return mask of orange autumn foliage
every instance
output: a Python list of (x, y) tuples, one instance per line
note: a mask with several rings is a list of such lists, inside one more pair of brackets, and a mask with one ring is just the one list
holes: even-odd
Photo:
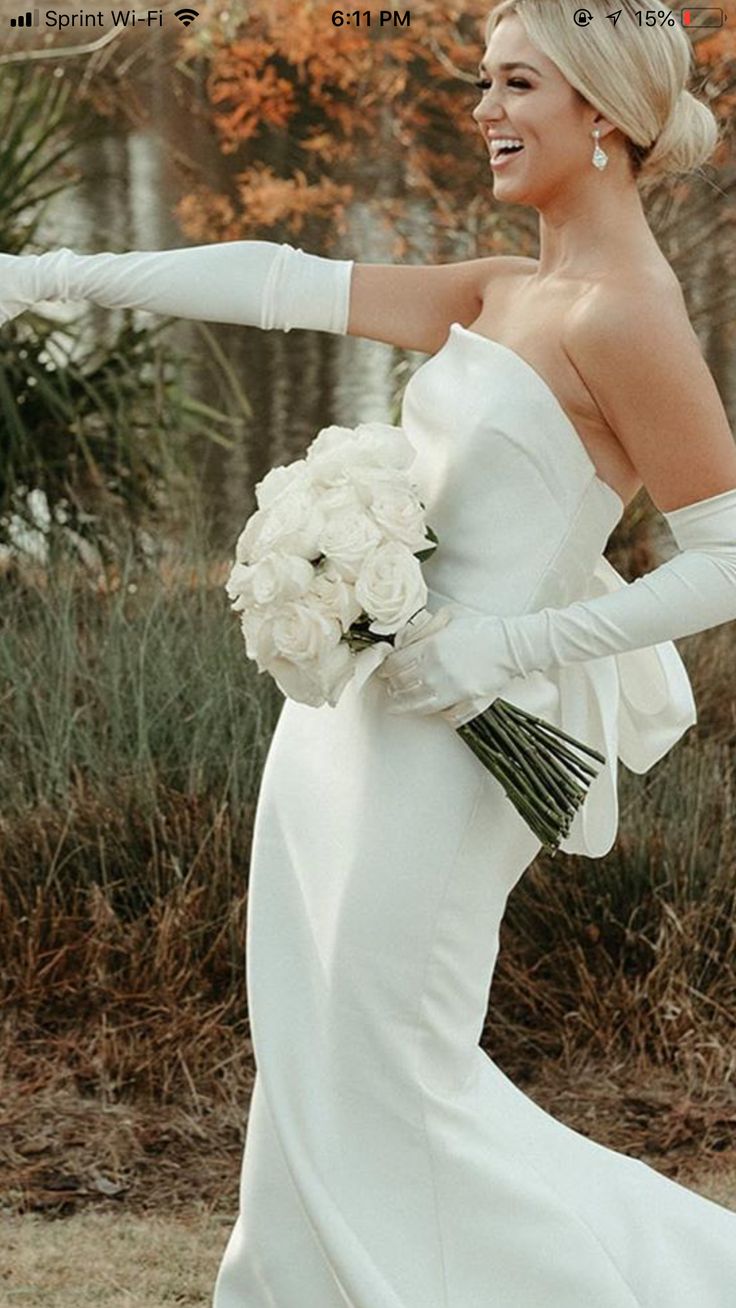
[[(518, 214), (497, 211), (485, 201), (485, 214), (478, 211), (478, 199), (488, 186), (487, 161), (471, 111), (477, 103), (476, 66), (482, 52), (484, 24), (492, 4), (475, 0), (443, 0), (410, 10), (411, 26), (380, 29), (377, 9), (371, 10), (372, 24), (333, 25), (335, 6), (322, 0), (250, 0), (235, 35), (228, 40), (213, 26), (204, 42), (192, 27), (182, 38), (183, 57), (205, 61), (210, 118), (223, 156), (235, 156), (242, 166), (232, 171), (227, 195), (202, 183), (184, 197), (175, 212), (185, 233), (194, 240), (235, 239), (270, 235), (283, 224), (286, 237), (300, 233), (309, 218), (324, 221), (326, 251), (332, 235), (345, 231), (347, 207), (358, 198), (393, 235), (396, 249), (407, 249), (402, 194), (427, 205), (433, 227), (449, 233), (477, 217), (486, 250), (523, 249), (531, 233)], [(715, 112), (725, 120), (731, 110), (736, 79), (736, 34), (724, 29), (697, 42), (695, 91), (710, 98)]]
[(248, 227), (269, 229), (287, 217), (291, 233), (295, 235), (301, 231), (306, 218), (318, 215), (334, 222), (336, 214), (342, 215), (353, 196), (353, 188), (348, 184), (341, 185), (324, 177), (310, 184), (304, 172), (298, 169), (291, 178), (277, 177), (269, 165), (258, 165), (236, 177), (237, 204), (204, 185), (182, 199), (177, 210), (179, 221), (193, 240), (205, 242), (243, 239), (243, 215), (248, 214)]

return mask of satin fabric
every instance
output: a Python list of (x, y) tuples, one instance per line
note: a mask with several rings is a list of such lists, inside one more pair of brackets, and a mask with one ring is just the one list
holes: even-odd
[[(247, 1127), (237, 1217), (217, 1275), (212, 1308), (693, 1308), (731, 1308), (736, 1282), (736, 1215), (623, 1154), (605, 1148), (547, 1115), (509, 1081), (480, 1048), (507, 897), (541, 847), (498, 784), (442, 716), (392, 715), (384, 681), (370, 674), (349, 683), (336, 708), (284, 703), (266, 758), (255, 817), (248, 894), (246, 956), (249, 1016), (257, 1073)], [(401, 421), (418, 453), (413, 469), (441, 547), (425, 565), (432, 608), (448, 600), (491, 612), (509, 613), (575, 598), (597, 585), (620, 584), (602, 562), (602, 550), (624, 506), (598, 477), (576, 433), (548, 388), (518, 356), (454, 325), (444, 347), (416, 371), (405, 391)], [(505, 696), (608, 744), (612, 760), (577, 840), (600, 850), (615, 834), (615, 761), (651, 766), (695, 718), (689, 684), (671, 646), (577, 668), (569, 678), (533, 675), (508, 686)]]
[[(415, 373), (406, 389), (401, 421), (418, 453), (411, 472), (424, 492), (429, 521), (440, 538), (440, 547), (422, 567), (430, 589), (427, 607), (433, 612), (448, 601), (474, 612), (519, 614), (549, 606), (560, 607), (628, 585), (602, 553), (625, 508), (618, 494), (599, 477), (583, 443), (549, 386), (517, 352), (453, 322), (446, 345)], [(525, 707), (542, 696), (549, 720), (606, 757), (560, 848), (565, 852), (600, 858), (613, 847), (618, 828), (617, 761), (637, 773), (645, 772), (666, 753), (698, 718), (688, 673), (674, 643), (670, 642), (511, 679), (501, 697)], [(465, 721), (488, 706), (490, 699), (469, 700)], [(462, 395), (462, 423), (458, 418), (457, 388)]]

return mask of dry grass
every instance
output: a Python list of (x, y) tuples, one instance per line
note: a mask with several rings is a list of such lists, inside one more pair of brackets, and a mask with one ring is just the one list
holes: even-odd
[(30, 1088), (7, 1081), (2, 1086), (2, 1117), (0, 1121), (0, 1191), (5, 1211), (63, 1218), (94, 1209), (140, 1216), (156, 1213), (180, 1214), (196, 1203), (226, 1214), (237, 1201), (239, 1171), (252, 1079), (248, 1045), (234, 1053), (228, 1084), (229, 1102), (215, 1102), (203, 1087), (195, 1108), (180, 1086), (180, 1102), (162, 1107), (140, 1099), (108, 1105), (79, 1093), (71, 1076), (58, 1071), (55, 1080), (44, 1088)]
[(175, 1218), (153, 1215), (146, 1218), (93, 1211), (53, 1223), (34, 1216), (0, 1218), (0, 1292), (4, 1308), (85, 1308), (163, 1308), (166, 1304), (180, 1308), (209, 1308), (218, 1264), (226, 1243), (231, 1223), (227, 1219), (196, 1213)]
[[(248, 1042), (233, 1039), (224, 1085), (208, 1087), (204, 1076), (194, 1095), (181, 1086), (178, 1100), (160, 1105), (139, 1096), (115, 1103), (79, 1094), (73, 1075), (50, 1065), (47, 1085), (15, 1083), (7, 1078), (0, 1088), (0, 1188), (4, 1211), (64, 1218), (95, 1210), (134, 1216), (185, 1214), (196, 1206), (212, 1214), (231, 1215), (237, 1203), (239, 1175), (253, 1072)], [(641, 1068), (637, 1079), (624, 1067), (582, 1060), (575, 1066), (539, 1060), (536, 1077), (529, 1082), (507, 1058), (504, 1068), (529, 1097), (559, 1120), (608, 1147), (639, 1157), (666, 1175), (689, 1185), (692, 1178), (727, 1176), (736, 1169), (736, 1098), (728, 1086), (689, 1091), (671, 1069)]]
[(502, 927), (502, 945), (490, 1018), (496, 1052), (517, 1051), (523, 1073), (522, 1050), (531, 1076), (541, 1056), (573, 1066), (583, 1056), (612, 1067), (625, 1067), (637, 1085), (650, 1066), (675, 1070), (685, 1091), (700, 1094), (734, 1092), (736, 1085), (736, 859), (733, 794), (733, 746), (725, 731), (701, 723), (649, 774), (638, 777), (622, 768), (619, 779), (621, 816), (618, 840), (605, 860), (538, 858), (512, 893)]
[[(0, 613), (0, 781), (4, 795), (0, 825), (0, 1191), (6, 1213), (82, 1220), (107, 1213), (121, 1221), (184, 1213), (200, 1203), (209, 1217), (232, 1217), (253, 1067), (249, 1039), (244, 950), (250, 834), (260, 770), (280, 701), (267, 679), (255, 679), (245, 662), (239, 631), (214, 641), (211, 632), (229, 627), (218, 579), (205, 564), (146, 577), (123, 569), (104, 590), (11, 582)], [(736, 882), (732, 790), (736, 654), (730, 624), (684, 642), (700, 714), (698, 726), (647, 776), (620, 775), (620, 839), (606, 860), (538, 859), (510, 900), (483, 1044), (505, 1073), (555, 1116), (610, 1147), (635, 1154), (687, 1184), (689, 1175), (728, 1177), (736, 1164)]]
[(724, 1206), (736, 1211), (736, 1163), (715, 1174), (707, 1173), (698, 1177), (693, 1177), (686, 1183), (692, 1188), (705, 1197)]
[[(172, 1217), (167, 1211), (142, 1217), (123, 1212), (87, 1211), (61, 1221), (47, 1221), (35, 1215), (0, 1217), (0, 1292), (4, 1306), (30, 1308), (81, 1308), (88, 1304), (97, 1308), (210, 1308), (215, 1277), (235, 1216), (217, 1215), (200, 1206)], [(708, 1172), (692, 1177), (687, 1183), (699, 1193), (736, 1211), (736, 1162), (715, 1174)]]

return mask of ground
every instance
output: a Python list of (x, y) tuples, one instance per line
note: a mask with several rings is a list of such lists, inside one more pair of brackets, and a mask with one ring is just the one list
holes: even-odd
[[(234, 1218), (195, 1210), (170, 1218), (163, 1214), (140, 1217), (94, 1210), (52, 1222), (35, 1214), (0, 1218), (0, 1299), (9, 1308), (16, 1304), (25, 1308), (81, 1308), (210, 1308), (218, 1265)], [(736, 1165), (714, 1176), (703, 1176), (693, 1189), (736, 1210)]]
[[(173, 1308), (210, 1308), (215, 1278), (236, 1214), (245, 1111), (250, 1086), (243, 1082), (227, 1108), (198, 1100), (154, 1109), (84, 1098), (71, 1088), (4, 1086), (0, 1122), (0, 1300), (4, 1308)], [(523, 1085), (523, 1091), (556, 1117), (609, 1147), (631, 1153), (697, 1192), (736, 1211), (736, 1118), (731, 1087), (723, 1087), (719, 1097), (688, 1094), (668, 1073), (652, 1071), (634, 1086), (625, 1078), (618, 1084), (599, 1066), (574, 1079), (550, 1065), (542, 1076)]]

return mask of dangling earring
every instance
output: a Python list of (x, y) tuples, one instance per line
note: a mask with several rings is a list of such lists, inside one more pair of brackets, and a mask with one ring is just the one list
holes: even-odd
[(601, 170), (605, 168), (608, 162), (608, 156), (600, 146), (600, 129), (596, 127), (592, 130), (592, 134), (595, 139), (595, 149), (592, 156), (592, 164)]

